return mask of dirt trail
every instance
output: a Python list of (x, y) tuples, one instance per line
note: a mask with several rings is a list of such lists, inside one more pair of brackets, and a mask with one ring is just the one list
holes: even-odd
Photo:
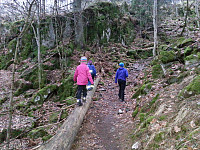
[[(145, 68), (144, 61), (138, 61), (128, 66), (129, 76), (125, 92), (125, 102), (120, 102), (118, 99), (118, 86), (114, 82), (114, 74), (113, 78), (101, 79), (101, 84), (99, 85), (94, 97), (98, 99), (98, 101), (94, 101), (87, 114), (80, 130), (77, 136), (73, 146), (72, 150), (123, 150), (131, 149), (132, 142), (131, 139), (131, 135), (132, 129), (134, 125), (133, 122), (132, 113), (135, 107), (136, 103), (131, 98), (132, 94), (132, 90), (134, 86), (138, 81), (137, 77)], [(121, 115), (119, 112), (120, 108), (122, 111)]]

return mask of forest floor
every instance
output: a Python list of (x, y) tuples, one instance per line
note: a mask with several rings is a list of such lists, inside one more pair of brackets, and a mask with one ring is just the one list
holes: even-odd
[(119, 88), (114, 82), (114, 77), (102, 79), (93, 98), (95, 100), (91, 106), (84, 120), (81, 128), (77, 136), (73, 146), (72, 150), (86, 150), (91, 149), (112, 150), (124, 150), (131, 149), (132, 142), (131, 135), (132, 131), (133, 133), (134, 121), (132, 115), (133, 110), (136, 106), (136, 100), (131, 99), (133, 87), (141, 81), (137, 77), (141, 74), (143, 74), (143, 72), (149, 62), (150, 61), (145, 61), (140, 60), (135, 62), (128, 67), (129, 76), (127, 80), (127, 85), (125, 91), (125, 102), (120, 102), (118, 98), (118, 92)]

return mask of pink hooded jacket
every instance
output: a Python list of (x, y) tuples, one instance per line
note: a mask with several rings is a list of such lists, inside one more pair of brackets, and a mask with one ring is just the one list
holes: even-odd
[(92, 79), (91, 72), (90, 74), (88, 66), (84, 63), (82, 63), (78, 66), (77, 67), (74, 75), (74, 79), (75, 83), (77, 80), (77, 84), (80, 85), (87, 85), (88, 83), (88, 78), (89, 80), (91, 83), (91, 84), (95, 84), (94, 83)]

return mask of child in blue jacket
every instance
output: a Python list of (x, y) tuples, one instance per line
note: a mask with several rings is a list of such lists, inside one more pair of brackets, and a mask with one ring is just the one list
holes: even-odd
[(124, 63), (120, 62), (122, 63), (119, 63), (120, 69), (119, 67), (116, 73), (115, 80), (116, 85), (118, 81), (119, 87), (119, 94), (118, 94), (120, 101), (124, 102), (122, 101), (124, 101), (124, 92), (126, 85), (126, 78), (128, 77), (128, 73), (127, 69), (124, 68)]
[[(91, 60), (89, 60), (87, 65), (88, 65), (90, 72), (93, 80), (94, 82), (94, 78), (96, 77), (96, 70), (94, 65), (93, 65)], [(88, 81), (87, 89), (89, 90), (93, 90), (91, 89), (93, 88), (90, 81)]]

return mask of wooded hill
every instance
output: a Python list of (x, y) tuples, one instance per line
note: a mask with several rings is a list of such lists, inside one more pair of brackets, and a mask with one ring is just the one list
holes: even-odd
[[(81, 4), (75, 1), (76, 6), (73, 12), (68, 12), (64, 14), (43, 15), (37, 11), (39, 1), (33, 0), (29, 7), (28, 11), (23, 19), (10, 22), (5, 20), (1, 20), (0, 29), (1, 38), (0, 49), (0, 76), (1, 80), (0, 89), (0, 123), (0, 137), (1, 149), (6, 149), (6, 139), (12, 149), (30, 149), (47, 141), (56, 134), (62, 124), (75, 108), (76, 100), (75, 96), (77, 88), (74, 84), (73, 80), (73, 76), (75, 68), (78, 64), (81, 56), (85, 56), (93, 61), (99, 76), (102, 80), (101, 86), (104, 79), (112, 80), (118, 67), (119, 62), (124, 62), (129, 70), (134, 70), (134, 63), (138, 60), (151, 60), (146, 69), (139, 72), (133, 82), (126, 83), (131, 87), (130, 93), (131, 97), (128, 101), (136, 107), (131, 110), (132, 114), (132, 118), (135, 125), (130, 130), (132, 144), (132, 149), (196, 149), (200, 148), (199, 137), (200, 139), (200, 100), (200, 55), (199, 6), (198, 1), (192, 2), (187, 1), (172, 4), (168, 1), (158, 1), (158, 12), (156, 13), (157, 31), (155, 31), (155, 16), (153, 14), (156, 5), (151, 0), (145, 1), (139, 1), (133, 0), (130, 5), (123, 3), (119, 5), (115, 3), (105, 2), (94, 3), (81, 11)], [(157, 32), (157, 39), (155, 42), (155, 32)]]

